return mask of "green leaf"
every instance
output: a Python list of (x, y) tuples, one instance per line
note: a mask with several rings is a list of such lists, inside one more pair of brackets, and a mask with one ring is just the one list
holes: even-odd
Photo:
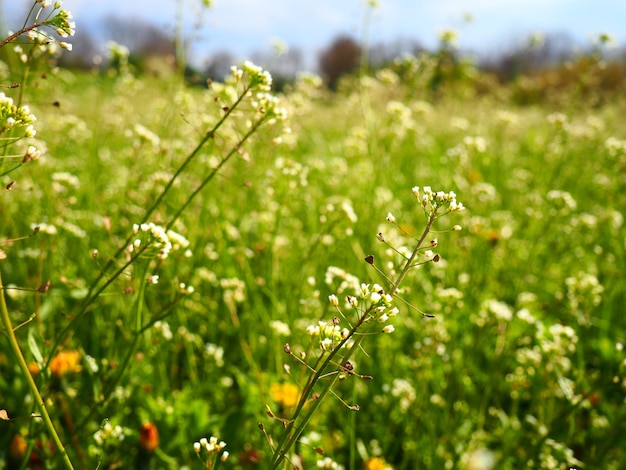
[(43, 357), (39, 348), (33, 332), (33, 329), (29, 329), (28, 338), (28, 345), (30, 350), (38, 365), (41, 366), (43, 363)]

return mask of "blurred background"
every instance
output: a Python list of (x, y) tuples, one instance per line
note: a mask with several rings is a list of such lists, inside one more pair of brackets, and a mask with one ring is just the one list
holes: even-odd
[[(496, 71), (504, 78), (513, 73), (520, 55), (525, 55), (526, 66), (540, 67), (564, 61), (597, 46), (598, 38), (605, 34), (605, 45), (611, 46), (612, 59), (626, 61), (626, 53), (619, 47), (626, 42), (626, 2), (619, 0), (446, 0), (437, 2), (406, 0), (389, 0), (377, 2), (358, 0), (295, 2), (287, 0), (224, 0), (212, 2), (207, 0), (109, 0), (101, 3), (88, 0), (64, 0), (63, 6), (72, 12), (78, 25), (71, 54), (65, 54), (63, 65), (90, 67), (105, 54), (106, 43), (111, 40), (128, 47), (135, 59), (150, 57), (174, 57), (176, 50), (175, 37), (184, 37), (186, 65), (206, 76), (219, 80), (227, 73), (229, 65), (249, 59), (271, 70), (274, 76), (288, 78), (303, 70), (328, 74), (323, 63), (329, 53), (337, 55), (340, 62), (350, 62), (350, 54), (358, 54), (366, 45), (370, 63), (375, 67), (404, 54), (414, 54), (439, 47), (443, 31), (454, 31), (454, 46), (478, 65)], [(33, 2), (29, 0), (0, 1), (3, 29), (15, 29), (20, 26)]]

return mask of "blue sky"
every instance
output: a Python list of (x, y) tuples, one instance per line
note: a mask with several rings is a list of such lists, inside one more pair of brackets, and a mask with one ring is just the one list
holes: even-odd
[[(620, 46), (626, 45), (626, 0), (379, 0), (380, 6), (372, 12), (367, 33), (370, 43), (389, 42), (400, 38), (416, 40), (426, 46), (436, 45), (438, 31), (449, 27), (460, 30), (459, 44), (462, 49), (483, 53), (502, 52), (522, 42), (533, 32), (570, 34), (579, 44), (584, 44), (590, 35), (607, 32), (615, 36)], [(202, 41), (195, 48), (196, 54), (209, 55), (215, 51), (229, 50), (242, 59), (255, 51), (264, 50), (269, 51), (273, 40), (278, 39), (307, 53), (314, 53), (328, 44), (338, 33), (347, 33), (358, 39), (364, 36), (364, 22), (368, 9), (365, 0), (215, 0), (216, 6), (203, 13)], [(64, 0), (64, 6), (74, 14), (78, 29), (94, 27), (100, 18), (113, 14), (127, 18), (138, 18), (172, 29), (178, 0)], [(185, 20), (190, 24), (197, 16), (199, 0), (184, 0), (186, 7)], [(29, 0), (8, 0), (9, 4), (31, 4)], [(474, 20), (468, 23), (463, 20), (465, 14), (470, 14)], [(5, 0), (4, 9), (9, 9)]]

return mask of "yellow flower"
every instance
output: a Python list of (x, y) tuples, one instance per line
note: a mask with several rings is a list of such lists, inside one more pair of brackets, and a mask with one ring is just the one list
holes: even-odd
[(293, 406), (297, 404), (300, 397), (299, 389), (296, 385), (289, 383), (284, 383), (280, 384), (276, 383), (271, 385), (270, 392), (273, 399), (278, 403), (282, 404), (287, 407)]
[(383, 458), (376, 457), (372, 457), (365, 461), (363, 468), (365, 470), (386, 470), (391, 469)]
[(53, 376), (60, 378), (69, 373), (79, 372), (82, 368), (79, 363), (81, 358), (80, 351), (62, 351), (53, 358), (50, 363), (50, 371)]

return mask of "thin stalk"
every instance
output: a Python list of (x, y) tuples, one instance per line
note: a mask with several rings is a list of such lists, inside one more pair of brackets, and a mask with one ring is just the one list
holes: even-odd
[(88, 296), (82, 307), (77, 315), (73, 317), (67, 325), (57, 337), (50, 350), (50, 353), (48, 359), (44, 365), (44, 369), (47, 368), (52, 358), (54, 352), (61, 343), (67, 336), (81, 318), (88, 312), (88, 308), (102, 292), (120, 276), (135, 260), (139, 258), (144, 251), (149, 247), (146, 245), (121, 267), (94, 293), (90, 296)]
[[(352, 413), (349, 418), (349, 435), (348, 439), (349, 445), (348, 470), (356, 470), (356, 454), (357, 438), (356, 434), (357, 424), (356, 419), (357, 415), (356, 413)], [(357, 388), (353, 382), (352, 393), (352, 402), (355, 402), (357, 397)]]
[(12, 34), (0, 42), (0, 48), (4, 47), (4, 46), (12, 41), (21, 35), (39, 27), (44, 26), (46, 22), (45, 21), (43, 22), (35, 23), (35, 24), (27, 26), (16, 32)]
[[(146, 212), (143, 219), (146, 222), (163, 200), (168, 192), (173, 186), (175, 181), (198, 154), (209, 140), (213, 139), (216, 133), (231, 114), (243, 100), (249, 91), (249, 87), (246, 87), (232, 106), (229, 107), (222, 117), (203, 137), (198, 144), (177, 170), (152, 205)], [(109, 260), (102, 269), (99, 276), (95, 279), (91, 286), (87, 295), (87, 300), (83, 305), (78, 315), (82, 315), (89, 305), (105, 288), (100, 289), (93, 295), (91, 295), (96, 287), (107, 273), (114, 262), (126, 248), (134, 235), (129, 235), (125, 242)], [(104, 287), (108, 286), (122, 272), (118, 270), (107, 282)]]
[[(330, 353), (316, 371), (305, 387), (297, 406), (282, 437), (274, 451), (271, 469), (277, 470), (286, 457), (289, 450), (299, 438), (326, 396), (338, 380), (339, 374), (335, 374), (326, 384), (316, 399), (310, 406), (304, 417), (299, 416), (312, 393), (314, 388), (348, 340), (354, 339), (354, 343), (341, 359), (339, 369), (344, 368), (355, 350), (359, 348), (361, 343), (373, 327), (374, 322), (360, 335), (356, 335), (366, 321), (370, 320), (374, 307), (370, 307), (363, 314), (359, 320), (352, 328), (349, 333)], [(389, 295), (393, 295), (397, 290), (409, 271), (433, 224), (437, 217), (437, 212), (429, 215), (428, 221), (411, 255), (407, 260), (402, 271), (390, 288)]]
[(422, 245), (431, 229), (433, 224), (437, 217), (437, 213), (435, 212), (429, 216), (427, 224), (422, 234), (418, 240), (417, 244), (411, 255), (405, 264), (403, 269), (398, 277), (390, 289), (389, 294), (393, 296), (408, 273), (412, 266), (413, 262), (417, 255)]
[[(285, 431), (282, 439), (274, 451), (274, 460), (271, 467), (272, 470), (278, 469), (278, 467), (284, 460), (288, 451), (296, 442), (325, 398), (339, 378), (339, 374), (335, 374), (326, 384), (316, 399), (309, 408), (307, 413), (296, 426), (296, 422), (309, 397), (312, 393), (313, 389), (334, 359), (349, 339), (353, 338), (357, 331), (369, 317), (374, 307), (370, 307), (353, 327), (348, 335), (331, 351), (305, 388), (297, 407)], [(340, 369), (346, 365), (354, 351), (358, 349), (363, 339), (372, 327), (372, 326), (362, 335), (356, 336), (352, 347), (348, 349), (340, 362)]]
[[(97, 288), (101, 281), (115, 261), (128, 246), (133, 236), (131, 234), (105, 265), (100, 274), (92, 284), (79, 311), (56, 339), (45, 367), (49, 364), (52, 354), (69, 333), (78, 321), (87, 312), (89, 307), (101, 293), (119, 277), (137, 258), (143, 251), (138, 252), (134, 257), (111, 275), (104, 284)], [(237, 106), (242, 102), (250, 87), (246, 87), (232, 106), (226, 112), (213, 128), (209, 130), (177, 170), (168, 183), (144, 216), (144, 220), (147, 220), (161, 203), (178, 177), (198, 154), (207, 142), (214, 137), (216, 132), (223, 124)], [(264, 120), (260, 120), (231, 150), (214, 171), (204, 180), (199, 188), (191, 195), (189, 199), (177, 213), (167, 226), (168, 230), (194, 197), (214, 177), (217, 172), (226, 162), (260, 125)]]
[(202, 182), (191, 194), (185, 202), (174, 215), (165, 228), (169, 230), (184, 211), (192, 201), (215, 176), (218, 172), (242, 146), (247, 140), (260, 126), (264, 121), (264, 119), (259, 119), (250, 129), (229, 152)]
[(37, 4), (35, 1), (32, 6), (25, 18), (24, 22), (21, 29), (13, 33), (1, 41), (0, 42), (0, 49), (20, 36), (30, 31), (38, 28), (43, 26), (47, 26), (50, 19), (52, 15), (56, 9), (51, 12), (45, 20), (41, 21), (37, 21), (40, 15), (43, 10), (43, 8), (38, 12), (34, 19), (36, 23), (27, 26), (28, 20), (32, 14)]
[[(141, 283), (136, 303), (135, 329), (131, 344), (121, 364), (118, 368), (115, 376), (107, 385), (104, 389), (101, 394), (105, 399), (97, 405), (105, 404), (112, 398), (110, 395), (122, 378), (125, 373), (136, 350), (140, 337), (145, 331), (143, 324), (143, 309), (146, 285), (147, 285), (146, 276), (150, 265), (146, 265), (142, 276), (143, 282)], [(91, 410), (85, 418), (77, 425), (77, 429), (80, 429), (90, 421), (93, 416), (100, 409), (92, 405)]]
[(4, 328), (5, 328), (9, 339), (10, 346), (17, 359), (22, 374), (26, 381), (37, 406), (45, 426), (61, 456), (62, 461), (66, 469), (72, 469), (74, 468), (67, 452), (48, 413), (47, 409), (36, 384), (29, 370), (25, 359), (23, 355), (13, 328), (7, 306), (4, 294), (4, 288), (2, 283), (1, 272), (0, 275), (0, 314)]

